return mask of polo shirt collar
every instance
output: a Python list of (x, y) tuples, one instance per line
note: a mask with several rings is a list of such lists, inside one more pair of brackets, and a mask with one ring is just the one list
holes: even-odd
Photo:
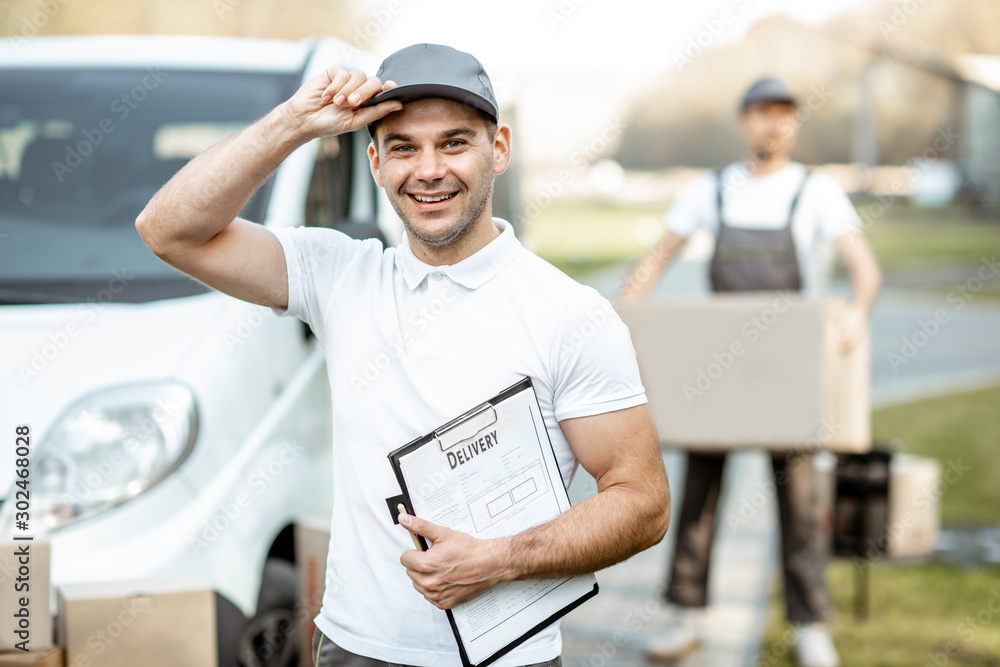
[(501, 231), (500, 235), (475, 253), (454, 265), (434, 266), (427, 264), (414, 255), (405, 232), (397, 250), (395, 260), (396, 267), (400, 270), (409, 289), (414, 290), (431, 272), (438, 272), (447, 276), (453, 281), (469, 289), (477, 289), (496, 275), (512, 261), (520, 246), (509, 222), (499, 218), (492, 218), (493, 222)]

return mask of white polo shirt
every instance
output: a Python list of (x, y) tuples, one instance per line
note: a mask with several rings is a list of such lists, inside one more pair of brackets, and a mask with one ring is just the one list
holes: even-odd
[[(378, 240), (356, 241), (337, 231), (319, 228), (276, 228), (288, 265), (289, 301), (287, 312), (310, 324), (325, 352), (332, 397), (333, 435), (333, 512), (323, 608), (315, 621), (318, 628), (344, 649), (376, 659), (420, 666), (461, 664), (455, 639), (446, 616), (415, 591), (398, 557), (413, 545), (406, 531), (393, 523), (384, 500), (400, 492), (387, 457), (388, 453), (466, 411), (526, 376), (531, 376), (564, 481), (569, 485), (578, 463), (557, 422), (636, 406), (646, 402), (629, 333), (608, 302), (591, 288), (582, 286), (521, 246), (508, 222), (493, 219), (501, 234), (478, 252), (455, 265), (432, 267), (417, 259), (405, 239), (397, 248), (384, 249)], [(498, 667), (548, 661), (562, 652), (557, 623), (497, 661)]]

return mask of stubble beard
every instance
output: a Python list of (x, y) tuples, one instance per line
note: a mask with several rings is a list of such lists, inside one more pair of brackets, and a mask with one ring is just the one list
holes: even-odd
[(752, 150), (753, 157), (757, 163), (763, 163), (768, 161), (773, 155), (772, 151), (763, 146), (758, 146)]
[(402, 200), (409, 195), (403, 194), (389, 197), (390, 203), (402, 222), (408, 233), (426, 246), (441, 247), (451, 244), (459, 240), (482, 214), (489, 203), (494, 187), (495, 175), (491, 169), (484, 171), (483, 186), (474, 194), (470, 192), (471, 198), (464, 210), (460, 212), (455, 224), (436, 237), (430, 237), (420, 233), (410, 218), (403, 210)]

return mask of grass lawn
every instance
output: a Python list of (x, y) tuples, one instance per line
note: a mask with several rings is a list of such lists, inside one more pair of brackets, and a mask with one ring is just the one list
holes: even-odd
[[(1000, 663), (1000, 568), (960, 570), (942, 565), (875, 565), (870, 568), (870, 618), (866, 621), (857, 621), (852, 617), (854, 577), (853, 567), (849, 561), (838, 560), (828, 570), (828, 580), (836, 611), (831, 623), (831, 630), (844, 667), (928, 667), (948, 665), (967, 667), (994, 667)], [(783, 604), (776, 593), (770, 607), (768, 627), (757, 664), (778, 667), (795, 667), (783, 638), (785, 632)]]
[[(948, 665), (977, 666), (1000, 665), (1000, 568), (958, 568), (942, 564), (877, 564), (870, 567), (870, 619), (856, 622), (852, 616), (854, 573), (852, 562), (837, 559), (829, 569), (828, 578), (836, 612), (830, 625), (845, 667), (916, 667)], [(973, 469), (941, 496), (943, 524), (1000, 524), (1000, 387), (883, 409), (873, 414), (873, 427), (877, 440), (897, 439), (904, 452), (933, 456), (944, 462), (959, 459)], [(779, 583), (771, 601), (768, 627), (763, 644), (762, 665), (790, 666), (795, 664), (783, 650), (784, 612)]]
[[(880, 218), (871, 220), (865, 230), (881, 266), (887, 271), (916, 268), (930, 264), (974, 267), (979, 264), (983, 256), (989, 257), (1000, 252), (1000, 223), (974, 218), (959, 208), (923, 209), (898, 203)], [(856, 203), (862, 214), (867, 204), (860, 201)]]

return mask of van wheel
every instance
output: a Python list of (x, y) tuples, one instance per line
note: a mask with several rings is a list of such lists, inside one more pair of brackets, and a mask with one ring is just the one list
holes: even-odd
[(294, 612), (297, 590), (297, 575), (294, 565), (281, 559), (271, 558), (265, 564), (256, 616), (250, 620), (240, 636), (238, 654), (240, 667), (293, 667), (298, 664), (299, 654), (298, 647), (299, 643), (297, 621)]

